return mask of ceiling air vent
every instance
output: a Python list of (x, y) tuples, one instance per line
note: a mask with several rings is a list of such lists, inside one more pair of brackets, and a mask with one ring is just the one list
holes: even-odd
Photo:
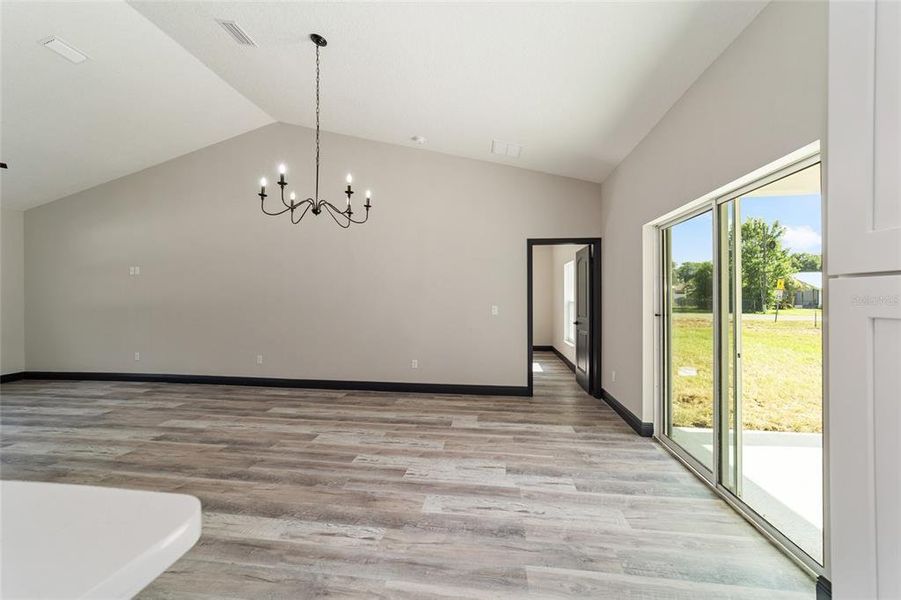
[(510, 142), (505, 142), (497, 140), (493, 140), (491, 146), (491, 153), (512, 158), (519, 158), (522, 150), (522, 145)]
[(234, 21), (216, 20), (219, 24), (239, 45), (248, 46), (257, 46), (256, 42)]
[(77, 64), (87, 60), (87, 56), (69, 44), (57, 37), (52, 36), (39, 41), (39, 43), (46, 48), (53, 51), (73, 63)]

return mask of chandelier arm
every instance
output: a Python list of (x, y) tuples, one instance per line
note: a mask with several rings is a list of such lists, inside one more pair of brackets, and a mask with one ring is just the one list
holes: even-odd
[(279, 184), (281, 189), (280, 188), (280, 193), (282, 204), (286, 207), (290, 209), (290, 205), (285, 201), (284, 193), (285, 185), (283, 185)]
[(321, 203), (326, 206), (331, 208), (331, 210), (338, 214), (345, 215), (345, 211), (340, 210), (336, 206), (329, 202), (322, 199)]
[[(350, 225), (349, 219), (346, 214), (342, 212), (337, 210), (332, 204), (326, 201), (322, 201), (325, 206), (327, 210), (326, 211), (340, 227), (347, 229)], [(347, 219), (346, 223), (341, 222), (336, 215), (339, 215), (345, 219)]]
[(265, 198), (261, 198), (261, 209), (264, 214), (271, 216), (278, 216), (283, 214), (289, 211), (290, 207), (284, 209), (278, 212), (270, 212), (265, 209)]
[(349, 228), (350, 224), (349, 222), (344, 223), (339, 220), (333, 213), (329, 211), (328, 213), (333, 219), (340, 227), (345, 229)]
[(356, 220), (352, 218), (349, 218), (350, 221), (355, 224), (363, 224), (368, 220), (369, 214), (369, 210), (367, 209), (365, 213), (365, 217), (361, 220)]
[(312, 207), (312, 202), (306, 200), (295, 206), (296, 208), (305, 204), (306, 206), (302, 212), (301, 212), (299, 217), (295, 221), (293, 211), (291, 215), (291, 220), (292, 224), (298, 224)]
[(329, 202), (323, 200), (323, 203), (329, 207), (335, 214), (339, 215), (350, 222), (358, 222), (353, 220), (351, 216), (349, 216), (347, 212), (339, 209), (335, 206)]

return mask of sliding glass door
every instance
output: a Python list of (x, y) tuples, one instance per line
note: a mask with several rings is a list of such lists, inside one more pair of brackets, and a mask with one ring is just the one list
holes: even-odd
[(730, 374), (724, 394), (734, 413), (725, 432), (723, 465), (728, 467), (728, 476), (723, 478), (723, 485), (821, 565), (823, 528), (822, 399), (822, 274), (820, 168), (817, 163), (720, 205), (720, 211), (731, 217), (726, 243), (735, 272), (729, 285), (736, 298), (731, 314), (721, 316), (722, 335), (730, 337), (734, 349), (724, 353), (724, 365)]
[(664, 261), (665, 310), (668, 322), (665, 357), (667, 401), (666, 435), (707, 471), (713, 471), (714, 435), (713, 431), (714, 395), (713, 374), (714, 366), (713, 293), (713, 221), (711, 209), (677, 223), (663, 230), (664, 251), (666, 257)]
[(823, 565), (823, 323), (820, 170), (818, 159), (811, 159), (711, 203), (707, 209), (661, 228), (663, 299), (663, 440), (719, 489), (811, 566)]

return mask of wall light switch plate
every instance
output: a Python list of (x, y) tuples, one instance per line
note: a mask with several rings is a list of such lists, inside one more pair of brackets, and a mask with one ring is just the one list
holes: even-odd
[(135, 267), (133, 266), (129, 266), (129, 274), (130, 276), (134, 276), (135, 274)]
[(256, 358), (256, 364), (260, 365), (263, 364), (263, 356), (262, 354), (258, 354)]
[(497, 316), (499, 313), (499, 309), (498, 305), (491, 305), (491, 315), (493, 316)]
[(411, 362), (411, 368), (416, 369), (418, 369), (418, 360), (416, 359), (412, 359)]
[(135, 361), (139, 361), (140, 359), (140, 352), (134, 352), (134, 359)]
[(141, 268), (140, 266), (136, 266), (134, 267), (135, 271), (135, 275), (138, 275), (138, 277), (141, 273)]
[(612, 372), (612, 382), (615, 382), (616, 380), (616, 372), (614, 369)]

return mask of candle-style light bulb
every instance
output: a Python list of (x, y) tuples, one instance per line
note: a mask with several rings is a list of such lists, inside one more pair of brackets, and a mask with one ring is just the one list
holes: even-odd
[(262, 179), (261, 177), (260, 183), (261, 187), (265, 187), (267, 185), (267, 181), (265, 177), (263, 177)]
[(289, 196), (290, 200), (292, 201), (296, 200), (296, 193), (292, 191)]
[(346, 177), (346, 182), (349, 186), (352, 182), (352, 176), (349, 172)]
[(286, 172), (286, 167), (283, 163), (278, 166), (278, 170), (279, 174), (284, 175)]
[(371, 197), (371, 191), (367, 189), (365, 193), (365, 196), (368, 201)]

